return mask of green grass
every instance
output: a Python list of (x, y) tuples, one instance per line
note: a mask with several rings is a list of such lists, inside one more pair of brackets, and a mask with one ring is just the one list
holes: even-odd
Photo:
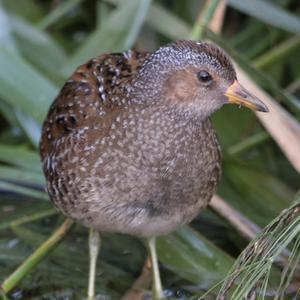
[[(242, 0), (229, 0), (221, 33), (214, 33), (208, 28), (219, 1), (212, 1), (204, 7), (204, 1), (114, 0), (67, 0), (63, 1), (13, 0), (1, 0), (0, 5), (0, 222), (0, 283), (6, 279), (49, 238), (54, 230), (63, 222), (63, 217), (54, 211), (43, 188), (44, 181), (37, 149), (41, 125), (49, 107), (64, 82), (77, 66), (89, 58), (105, 52), (116, 52), (131, 48), (153, 51), (163, 44), (176, 39), (207, 38), (217, 43), (227, 51), (255, 83), (253, 93), (263, 89), (279, 104), (280, 120), (276, 126), (277, 111), (270, 111), (270, 119), (264, 127), (253, 112), (228, 105), (214, 115), (213, 119), (224, 153), (222, 180), (218, 192), (233, 208), (258, 226), (264, 227), (279, 215), (282, 210), (292, 205), (300, 185), (299, 167), (300, 115), (300, 57), (300, 5), (298, 0)], [(297, 292), (298, 269), (299, 253), (299, 218), (296, 213), (283, 227), (270, 226), (243, 251), (249, 241), (228, 220), (221, 217), (212, 209), (206, 209), (192, 224), (158, 240), (158, 250), (164, 287), (175, 295), (180, 290), (187, 298), (196, 299), (202, 295), (207, 299), (215, 299), (221, 285), (232, 299), (240, 299), (252, 289), (258, 299), (282, 299), (293, 299)], [(47, 257), (40, 257), (39, 264), (22, 275), (23, 280), (10, 285), (9, 299), (16, 299), (19, 294), (24, 299), (80, 299), (84, 297), (87, 284), (87, 230), (77, 224), (60, 245), (50, 250)], [(146, 250), (141, 240), (112, 233), (105, 236), (98, 266), (101, 271), (97, 279), (97, 293), (119, 300), (141, 271), (146, 255)], [(238, 279), (228, 288), (228, 270), (239, 270)], [(251, 252), (256, 241), (264, 241), (263, 256)], [(280, 224), (292, 207), (271, 224)], [(291, 256), (278, 263), (273, 262), (287, 254)], [(251, 260), (245, 262), (245, 256), (250, 253)], [(277, 241), (272, 248), (272, 238)]]

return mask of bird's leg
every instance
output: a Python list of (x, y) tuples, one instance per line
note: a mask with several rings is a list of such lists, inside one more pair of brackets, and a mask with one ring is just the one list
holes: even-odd
[(95, 298), (95, 287), (96, 271), (97, 257), (99, 252), (100, 246), (100, 233), (95, 230), (91, 228), (89, 230), (89, 252), (90, 260), (89, 275), (88, 296), (88, 300), (94, 300)]
[(149, 250), (150, 250), (150, 254), (152, 266), (153, 286), (152, 284), (153, 296), (153, 300), (158, 300), (163, 298), (163, 294), (161, 281), (160, 277), (159, 268), (156, 250), (156, 245), (155, 247), (156, 241), (156, 237), (151, 237), (147, 239)]

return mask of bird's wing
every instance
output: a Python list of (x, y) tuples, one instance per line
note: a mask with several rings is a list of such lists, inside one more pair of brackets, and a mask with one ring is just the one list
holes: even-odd
[[(46, 119), (43, 126), (40, 147), (41, 155), (43, 159), (45, 153), (49, 153), (54, 144), (60, 139), (72, 132), (84, 129), (91, 126), (95, 123), (109, 124), (111, 120), (120, 109), (128, 104), (129, 100), (126, 96), (130, 91), (130, 83), (132, 79), (151, 53), (145, 52), (126, 51), (122, 53), (108, 54), (101, 55), (90, 60), (86, 63), (78, 67), (62, 88), (59, 94), (54, 101), (50, 108)], [(98, 134), (105, 134), (105, 127)]]

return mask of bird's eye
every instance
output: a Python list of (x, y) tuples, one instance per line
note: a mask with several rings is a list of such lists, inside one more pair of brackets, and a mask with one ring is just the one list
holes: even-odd
[(210, 83), (212, 81), (212, 77), (207, 71), (203, 70), (202, 70), (198, 72), (197, 75), (197, 76), (199, 80), (200, 81), (204, 83)]

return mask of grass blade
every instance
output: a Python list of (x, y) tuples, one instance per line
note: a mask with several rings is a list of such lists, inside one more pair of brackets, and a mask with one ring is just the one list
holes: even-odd
[(20, 53), (27, 60), (35, 67), (45, 75), (51, 79), (55, 83), (62, 84), (65, 78), (60, 78), (58, 70), (63, 64), (66, 60), (66, 56), (65, 52), (61, 46), (47, 33), (39, 30), (34, 26), (27, 22), (19, 18), (15, 17), (11, 17), (10, 21), (12, 28), (12, 32)]
[[(146, 23), (152, 27), (156, 31), (172, 39), (182, 39), (186, 38), (189, 34), (190, 28), (184, 21), (179, 18), (174, 14), (167, 10), (162, 6), (156, 3), (151, 6), (148, 14), (146, 19)], [(161, 22), (157, 22), (158, 19)]]
[(31, 172), (27, 170), (18, 169), (13, 167), (4, 166), (0, 165), (0, 179), (7, 180), (13, 182), (17, 182), (23, 184), (27, 183), (27, 184), (40, 186), (44, 186), (45, 182), (44, 176), (43, 175), (39, 173)]
[(16, 108), (21, 110), (31, 116), (36, 120), (41, 123), (44, 118), (52, 100), (53, 100), (57, 93), (57, 88), (41, 74), (21, 58), (11, 53), (7, 49), (0, 48), (0, 95), (3, 99), (11, 104)]
[(131, 28), (128, 32), (125, 40), (123, 45), (124, 49), (128, 49), (132, 47), (134, 43), (138, 36), (140, 30), (142, 26), (152, 0), (142, 0), (136, 9), (135, 18), (134, 18), (132, 23)]
[(12, 146), (4, 144), (0, 144), (0, 161), (31, 171), (41, 173), (41, 166), (40, 159), (37, 153), (28, 149), (26, 146)]
[(41, 30), (44, 30), (49, 27), (53, 24), (58, 21), (65, 15), (68, 13), (84, 0), (69, 0), (67, 1), (61, 2), (60, 4), (45, 17), (38, 23), (36, 27)]
[(159, 237), (157, 241), (157, 248), (159, 256), (159, 260), (169, 269), (171, 270), (179, 276), (193, 283), (200, 284), (202, 288), (206, 289), (218, 281), (221, 280), (232, 265), (233, 259), (224, 252), (215, 246), (197, 232), (188, 227), (183, 227), (175, 232), (163, 237)]
[(267, 130), (272, 136), (296, 170), (300, 173), (300, 158), (299, 154), (300, 144), (300, 125), (294, 117), (286, 111), (265, 92), (256, 84), (250, 78), (241, 68), (237, 67), (238, 76), (241, 83), (254, 93), (258, 97), (267, 105), (271, 113), (269, 114), (256, 113), (257, 116)]
[(37, 264), (58, 245), (69, 231), (73, 225), (73, 221), (66, 219), (62, 225), (54, 232), (50, 238), (46, 241), (29, 257), (6, 279), (4, 281), (1, 285), (1, 290), (6, 293), (13, 289), (27, 274), (29, 272), (34, 269)]
[(149, 0), (145, 0), (141, 1), (137, 0), (121, 1), (121, 4), (111, 13), (103, 27), (96, 29), (89, 37), (83, 45), (66, 63), (62, 70), (62, 74), (68, 75), (79, 65), (83, 63), (90, 58), (101, 54), (105, 52), (114, 51), (122, 51), (131, 47), (136, 38), (141, 26), (150, 2)]
[(34, 189), (27, 187), (22, 186), (12, 183), (7, 182), (2, 180), (0, 180), (0, 191), (4, 191), (12, 193), (17, 193), (31, 197), (38, 199), (49, 200), (49, 199), (48, 195), (44, 192)]
[[(256, 237), (242, 253), (239, 257), (222, 287), (217, 298), (219, 300), (225, 299), (230, 291), (232, 295), (230, 299), (238, 300), (248, 296), (252, 289), (257, 287), (261, 278), (266, 282), (269, 279), (271, 266), (279, 255), (291, 242), (295, 237), (299, 236), (300, 228), (300, 220), (299, 211), (300, 203), (298, 198), (295, 204), (285, 210), (263, 230), (263, 232)], [(299, 240), (295, 242), (298, 247), (297, 251), (293, 250), (293, 254), (289, 259), (293, 260), (295, 257), (295, 253), (299, 251)], [(285, 276), (284, 272), (282, 275)]]
[(10, 22), (10, 18), (7, 15), (5, 11), (1, 2), (0, 3), (0, 26), (1, 30), (0, 37), (0, 44), (3, 45), (12, 52), (16, 54), (20, 53), (19, 52), (17, 46), (13, 37), (12, 36), (12, 27)]
[(244, 13), (276, 27), (294, 33), (298, 35), (300, 34), (300, 20), (297, 16), (290, 13), (273, 4), (273, 3), (269, 1), (255, 0), (256, 1), (250, 0), (242, 0), (244, 1), (236, 0), (228, 0), (228, 4), (238, 10)]

